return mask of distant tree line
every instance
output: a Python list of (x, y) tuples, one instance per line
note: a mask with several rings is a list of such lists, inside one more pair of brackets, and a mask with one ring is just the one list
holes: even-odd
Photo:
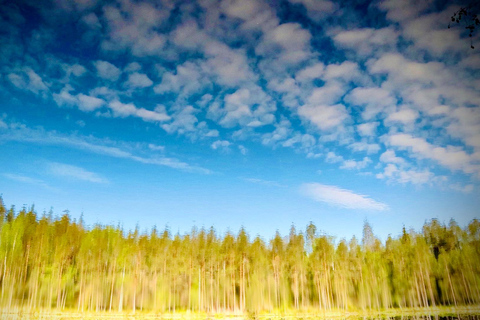
[(302, 233), (292, 227), (288, 236), (282, 237), (278, 232), (268, 243), (258, 236), (252, 239), (243, 228), (236, 234), (228, 233), (219, 236), (212, 227), (207, 230), (194, 227), (189, 233), (172, 235), (168, 229), (161, 231), (154, 229), (147, 233), (142, 233), (137, 229), (127, 232), (118, 227), (97, 225), (89, 228), (81, 221), (72, 220), (67, 213), (58, 218), (50, 214), (37, 215), (33, 207), (15, 212), (14, 208), (7, 210), (0, 197), (0, 308), (9, 310), (13, 308), (97, 311), (133, 312), (137, 311), (172, 312), (189, 310), (195, 312), (246, 312), (300, 310), (356, 310), (478, 304), (480, 300), (480, 222), (474, 219), (464, 230), (452, 220), (447, 226), (435, 219), (426, 222), (421, 232), (404, 229), (398, 238), (389, 237), (384, 244), (375, 237), (369, 224), (365, 223), (361, 242), (356, 239), (335, 241), (332, 237), (318, 233), (316, 226), (310, 223)]

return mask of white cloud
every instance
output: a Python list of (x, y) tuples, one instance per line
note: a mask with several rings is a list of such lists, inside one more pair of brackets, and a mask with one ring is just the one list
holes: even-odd
[(213, 72), (214, 77), (219, 84), (230, 86), (237, 86), (246, 81), (249, 80), (255, 81), (255, 77), (251, 71), (248, 65), (246, 54), (243, 50), (234, 50), (222, 43), (215, 41), (211, 41), (205, 45), (204, 52), (208, 58), (204, 69)]
[(404, 150), (409, 150), (412, 155), (422, 158), (431, 159), (452, 170), (460, 170), (466, 173), (472, 174), (472, 173), (480, 177), (480, 164), (461, 148), (452, 146), (443, 147), (432, 145), (422, 138), (414, 137), (408, 134), (399, 133), (388, 136), (387, 141), (391, 146), (394, 146)]
[(376, 130), (379, 124), (378, 122), (366, 122), (368, 123), (364, 123), (357, 125), (357, 129), (358, 133), (362, 136), (369, 137), (376, 136)]
[(269, 34), (271, 37), (271, 41), (279, 45), (283, 48), (289, 50), (295, 50), (306, 47), (311, 38), (310, 33), (306, 30), (302, 29), (301, 25), (296, 23), (286, 23), (280, 25), (276, 28), (272, 30), (271, 34)]
[(47, 91), (48, 89), (46, 85), (43, 81), (41, 77), (31, 69), (27, 69), (26, 71), (29, 81), (29, 90), (33, 91), (33, 92), (37, 93), (41, 91)]
[(176, 169), (184, 171), (205, 174), (211, 174), (212, 172), (211, 170), (196, 166), (193, 166), (174, 158), (163, 157), (157, 158), (147, 158), (136, 156), (130, 156), (128, 158), (141, 163), (154, 165), (165, 166)]
[(219, 119), (218, 123), (225, 127), (232, 127), (238, 125), (253, 127), (257, 127), (272, 123), (274, 120), (273, 112), (277, 109), (271, 98), (258, 86), (250, 86), (241, 88), (240, 88), (231, 94), (227, 94), (224, 99), (224, 107), (215, 109), (213, 105), (209, 110), (213, 118)]
[(298, 111), (299, 115), (305, 118), (317, 126), (320, 130), (329, 130), (335, 128), (343, 123), (349, 116), (344, 105), (340, 104), (335, 105), (305, 105), (300, 107)]
[(162, 153), (165, 149), (165, 146), (156, 145), (151, 143), (149, 145), (148, 143), (148, 148), (154, 151), (162, 151)]
[(316, 201), (326, 203), (330, 205), (348, 209), (355, 209), (376, 210), (380, 211), (387, 210), (389, 207), (385, 204), (372, 199), (367, 196), (355, 193), (352, 191), (329, 185), (325, 185), (317, 183), (303, 183), (300, 188), (301, 193), (310, 198)]
[(164, 34), (158, 32), (158, 28), (168, 17), (170, 13), (169, 8), (165, 6), (161, 9), (157, 9), (157, 7), (147, 2), (141, 2), (135, 3), (126, 0), (120, 8), (112, 6), (105, 6), (103, 9), (108, 28), (108, 35), (101, 44), (102, 49), (106, 51), (119, 51), (128, 50), (133, 55), (138, 57), (153, 56), (164, 54), (164, 47), (166, 40)]
[(335, 11), (337, 6), (334, 2), (326, 0), (288, 0), (292, 3), (297, 4), (303, 4), (307, 10), (307, 14), (309, 18), (317, 22), (330, 15)]
[(57, 191), (57, 190), (53, 188), (42, 180), (33, 178), (27, 176), (9, 173), (3, 173), (2, 175), (7, 178), (13, 180), (24, 183), (26, 183), (42, 187), (43, 188), (48, 189), (53, 191)]
[(405, 162), (405, 160), (403, 158), (397, 157), (394, 151), (392, 150), (386, 150), (380, 157), (380, 161), (383, 162), (387, 163), (404, 164)]
[(188, 20), (177, 27), (172, 33), (173, 41), (178, 47), (196, 50), (201, 48), (211, 39), (204, 31), (199, 29), (197, 22), (193, 20)]
[(106, 102), (102, 99), (92, 96), (86, 95), (82, 93), (73, 96), (70, 92), (73, 90), (68, 84), (58, 93), (53, 93), (53, 98), (59, 106), (77, 106), (79, 110), (86, 112), (90, 112), (102, 107)]
[(246, 155), (248, 153), (248, 149), (244, 146), (242, 145), (238, 145), (239, 150), (242, 155)]
[(158, 94), (169, 92), (181, 93), (184, 95), (189, 95), (198, 92), (202, 88), (209, 85), (210, 82), (199, 65), (195, 63), (188, 61), (183, 64), (177, 66), (176, 73), (170, 72), (164, 73), (161, 83), (154, 87), (154, 92)]
[(372, 73), (387, 73), (394, 81), (412, 85), (419, 82), (420, 83), (441, 85), (445, 80), (450, 81), (454, 80), (449, 77), (451, 75), (445, 68), (443, 64), (435, 61), (424, 63), (409, 60), (397, 53), (388, 53), (383, 55), (377, 60), (369, 62), (369, 68)]
[(461, 192), (466, 193), (471, 193), (475, 188), (473, 184), (463, 185), (459, 183), (455, 183), (457, 184), (450, 184), (449, 187), (450, 189)]
[(432, 181), (432, 179), (434, 175), (429, 170), (419, 171), (411, 170), (407, 170), (405, 171), (400, 171), (399, 174), (398, 181), (401, 183), (407, 183), (409, 182), (413, 184), (425, 184)]
[(305, 60), (311, 56), (310, 46), (311, 34), (306, 30), (302, 28), (300, 24), (296, 23), (284, 23), (266, 32), (263, 37), (263, 41), (256, 47), (256, 54), (262, 56), (277, 57), (283, 64), (294, 65)]
[(393, 98), (390, 91), (380, 88), (367, 88), (359, 87), (354, 89), (345, 97), (345, 101), (356, 106), (363, 106), (362, 118), (365, 120), (374, 120), (379, 113), (388, 112), (395, 109), (397, 102), (395, 98)]
[(217, 140), (211, 144), (211, 148), (214, 150), (221, 149), (226, 150), (224, 149), (228, 149), (228, 147), (232, 144), (228, 141), (224, 140)]
[(128, 79), (125, 83), (127, 87), (132, 89), (143, 88), (149, 87), (153, 85), (153, 81), (145, 74), (140, 74), (142, 73), (134, 72), (136, 73), (129, 74)]
[(368, 143), (364, 141), (359, 141), (357, 142), (351, 143), (348, 147), (354, 151), (355, 152), (365, 152), (368, 154), (373, 154), (377, 153), (380, 149), (380, 145), (379, 145), (375, 143)]
[[(203, 53), (207, 60), (197, 61), (201, 70), (203, 81), (208, 77), (210, 77), (220, 84), (230, 86), (237, 86), (247, 82), (256, 82), (256, 77), (249, 67), (245, 49), (233, 49), (226, 44), (215, 39), (207, 34), (204, 30), (200, 30), (197, 23), (190, 19), (179, 26), (173, 33), (174, 42), (180, 47), (192, 50), (197, 50)], [(248, 2), (239, 4), (243, 10), (248, 5)], [(232, 4), (232, 2), (224, 1), (221, 5)]]
[(393, 179), (394, 175), (399, 172), (399, 170), (397, 166), (393, 164), (387, 164), (387, 165), (384, 169), (383, 173), (380, 173), (375, 176), (379, 179)]
[[(367, 65), (373, 74), (383, 74), (387, 76), (386, 80), (382, 84), (382, 88), (394, 93), (405, 105), (399, 106), (389, 113), (385, 120), (385, 125), (395, 124), (397, 128), (390, 128), (393, 136), (395, 131), (412, 132), (409, 136), (396, 134), (392, 142), (390, 135), (386, 142), (402, 150), (409, 150), (414, 157), (433, 160), (438, 164), (454, 171), (460, 171), (480, 177), (480, 167), (479, 158), (475, 155), (480, 153), (480, 115), (477, 108), (480, 103), (480, 97), (469, 72), (465, 72), (460, 66), (450, 67), (448, 59), (445, 63), (432, 59), (415, 61), (398, 54), (383, 54), (379, 60), (372, 59)], [(427, 142), (428, 139), (435, 142), (434, 144)], [(420, 127), (425, 130), (419, 131)]]
[[(317, 159), (322, 157), (324, 155), (320, 153), (308, 152), (306, 156), (309, 159)], [(316, 171), (319, 173), (321, 173), (321, 170)]]
[(96, 183), (108, 183), (108, 180), (93, 172), (88, 171), (83, 168), (71, 165), (55, 162), (51, 162), (53, 163), (49, 163), (49, 172), (55, 175), (74, 179)]
[(266, 133), (262, 135), (262, 144), (265, 145), (270, 145), (274, 146), (280, 141), (287, 139), (291, 134), (293, 132), (290, 121), (286, 119), (282, 119), (279, 123), (274, 124), (275, 128), (275, 130), (271, 132)]
[(435, 175), (427, 169), (419, 171), (412, 169), (403, 169), (396, 166), (395, 164), (390, 163), (384, 168), (384, 172), (376, 174), (377, 179), (385, 179), (391, 181), (396, 181), (403, 184), (409, 183), (417, 185), (428, 184), (442, 179), (439, 177), (435, 177)]
[(348, 60), (339, 64), (329, 64), (326, 68), (324, 74), (322, 78), (326, 80), (336, 80), (346, 82), (361, 79), (362, 77), (358, 64), (354, 62)]
[(453, 121), (447, 126), (447, 130), (454, 138), (459, 138), (464, 141), (467, 145), (475, 148), (475, 151), (480, 152), (480, 113), (478, 107), (474, 108), (464, 107), (460, 107), (449, 113)]
[(326, 104), (330, 105), (338, 102), (345, 92), (344, 86), (338, 82), (334, 81), (330, 81), (325, 85), (321, 87), (314, 89), (311, 94), (307, 101), (310, 104)]
[(344, 157), (340, 155), (335, 154), (335, 153), (331, 151), (326, 154), (325, 161), (328, 163), (341, 163), (340, 168), (340, 169), (353, 170), (359, 170), (363, 169), (369, 165), (373, 161), (368, 157), (364, 157), (362, 160), (358, 161), (351, 159), (344, 159)]
[(198, 121), (197, 117), (194, 115), (200, 111), (191, 106), (187, 106), (183, 107), (174, 114), (172, 116), (173, 122), (166, 124), (162, 125), (162, 128), (169, 133), (177, 132), (181, 134), (189, 132), (197, 131), (195, 125)]
[(89, 91), (89, 95), (97, 97), (101, 97), (107, 100), (116, 100), (120, 99), (117, 97), (122, 93), (120, 92), (112, 89), (106, 86), (102, 86), (100, 87), (96, 87)]
[(166, 114), (164, 109), (156, 107), (153, 111), (142, 108), (137, 109), (135, 114), (136, 116), (141, 118), (146, 121), (157, 121), (161, 122), (166, 121), (171, 119), (171, 117)]
[(235, 1), (222, 1), (221, 4), (222, 8), (229, 16), (242, 19), (243, 20), (247, 20), (253, 16), (258, 13), (258, 11), (262, 8), (261, 1), (249, 0), (240, 0)]
[(404, 124), (410, 124), (414, 122), (419, 117), (419, 113), (415, 110), (413, 110), (409, 108), (401, 108), (400, 110), (393, 113), (389, 114), (385, 120), (385, 121), (390, 122), (400, 122)]
[(78, 102), (77, 104), (79, 109), (83, 111), (92, 111), (99, 108), (105, 104), (105, 101), (96, 97), (89, 96), (81, 93), (76, 96), (77, 100), (78, 98)]
[(289, 78), (281, 79), (275, 78), (270, 80), (268, 84), (268, 88), (273, 90), (279, 93), (288, 93), (300, 95), (300, 89), (297, 85), (295, 80), (293, 78)]
[(74, 91), (72, 90), (74, 89), (67, 85), (58, 94), (56, 93), (53, 94), (53, 98), (57, 104), (57, 105), (62, 106), (73, 106), (77, 104), (78, 102), (78, 98), (70, 93), (70, 91)]
[(309, 150), (316, 145), (316, 138), (313, 136), (309, 134), (304, 134), (296, 133), (294, 136), (287, 140), (282, 143), (282, 146), (287, 147), (291, 147), (298, 146), (305, 151)]
[(196, 104), (202, 108), (206, 108), (213, 100), (213, 96), (211, 94), (207, 93), (208, 94), (204, 94), (199, 100), (197, 100)]
[(34, 71), (31, 68), (27, 67), (19, 70), (14, 73), (9, 73), (6, 78), (16, 87), (23, 90), (27, 90), (32, 92), (36, 94), (44, 93), (48, 91), (48, 87), (40, 76)]
[(458, 64), (460, 67), (465, 68), (476, 70), (479, 70), (480, 68), (480, 56), (477, 54), (473, 55), (470, 55), (462, 59)]
[(142, 66), (137, 62), (132, 62), (128, 64), (124, 69), (125, 72), (137, 72), (141, 70), (142, 68)]
[[(424, 63), (412, 62), (397, 54), (386, 54), (374, 62), (370, 61), (369, 65), (370, 71), (374, 74), (387, 74), (387, 80), (383, 82), (382, 87), (385, 90), (395, 94), (406, 103), (415, 108), (430, 114), (432, 109), (436, 109), (441, 104), (440, 101), (451, 95), (448, 88), (439, 89), (445, 85), (449, 85), (451, 75), (446, 72), (443, 65), (435, 62)], [(388, 112), (392, 113), (397, 110), (390, 108)]]
[(333, 152), (328, 152), (326, 156), (326, 162), (329, 163), (336, 163), (344, 161), (344, 158), (341, 156), (337, 155)]
[(86, 68), (81, 65), (77, 64), (73, 64), (75, 65), (68, 66), (66, 67), (66, 71), (67, 75), (73, 74), (74, 76), (79, 77), (83, 75), (87, 72)]
[(387, 12), (387, 18), (399, 22), (408, 20), (416, 17), (421, 12), (426, 9), (430, 5), (432, 1), (430, 0), (420, 2), (413, 0), (395, 1), (397, 0), (386, 0), (379, 3), (379, 7)]
[(99, 29), (102, 27), (100, 22), (96, 14), (92, 12), (82, 17), (81, 20), (84, 24), (88, 26), (88, 28), (93, 29), (91, 30)]
[[(249, 32), (258, 30), (267, 31), (277, 26), (278, 24), (278, 19), (275, 12), (271, 8), (266, 1), (248, 0), (226, 0), (220, 2), (220, 8), (221, 12), (232, 18), (235, 18), (243, 21), (240, 30), (245, 30)], [(216, 11), (217, 3), (215, 2), (210, 2), (214, 5), (208, 8), (212, 11), (213, 6)]]
[(134, 115), (136, 114), (137, 110), (136, 106), (132, 103), (126, 104), (116, 100), (109, 102), (109, 108), (113, 111), (115, 116), (120, 117), (125, 117), (129, 116)]
[(282, 103), (284, 107), (295, 108), (299, 107), (299, 98), (302, 94), (302, 89), (298, 85), (297, 81), (291, 77), (287, 76), (288, 77), (279, 77), (271, 78), (268, 82), (267, 88), (279, 94)]
[(345, 169), (350, 170), (354, 169), (359, 170), (364, 168), (370, 164), (372, 162), (370, 158), (366, 157), (364, 157), (364, 159), (360, 161), (352, 160), (354, 159), (347, 160), (346, 159), (340, 167), (340, 169)]
[(97, 75), (101, 78), (106, 79), (112, 81), (117, 81), (121, 74), (121, 70), (109, 62), (100, 60), (95, 62), (94, 63), (97, 71)]
[(215, 129), (211, 130), (209, 130), (205, 135), (205, 137), (218, 137), (219, 135), (219, 131)]
[(452, 6), (442, 12), (426, 14), (403, 23), (403, 35), (406, 39), (413, 40), (413, 46), (418, 49), (423, 50), (427, 50), (431, 55), (440, 56), (449, 51), (463, 53), (468, 47), (468, 42), (463, 39), (462, 40), (461, 31), (457, 28), (446, 29), (443, 21), (449, 21), (453, 12), (457, 9)]
[(153, 111), (142, 108), (138, 108), (132, 103), (125, 104), (117, 100), (109, 102), (108, 106), (113, 112), (115, 116), (120, 117), (124, 117), (133, 116), (138, 117), (146, 121), (157, 121), (161, 122), (165, 121), (170, 120), (170, 117), (165, 113), (165, 109), (160, 107), (155, 108)]
[(356, 54), (363, 56), (371, 55), (373, 53), (381, 52), (394, 49), (398, 38), (398, 33), (394, 29), (389, 27), (389, 28), (378, 29), (368, 28), (350, 30), (338, 32), (333, 38), (337, 46), (350, 49), (355, 50)]
[(295, 78), (296, 80), (301, 82), (306, 81), (311, 81), (311, 80), (320, 78), (323, 74), (325, 69), (325, 65), (323, 63), (319, 62), (311, 66), (305, 68), (301, 70), (296, 74)]
[[(117, 158), (129, 159), (141, 163), (168, 167), (188, 172), (192, 172), (204, 174), (212, 174), (211, 170), (196, 166), (191, 165), (174, 158), (162, 157), (153, 157), (151, 158), (139, 156), (115, 146), (111, 146), (112, 142), (109, 140), (102, 140), (91, 137), (85, 137), (73, 135), (65, 135), (59, 134), (53, 131), (46, 131), (42, 129), (31, 129), (22, 124), (10, 124), (7, 131), (0, 135), (1, 141), (17, 141), (40, 144), (53, 145), (61, 145), (98, 154), (105, 155)], [(130, 149), (135, 148), (130, 145)]]

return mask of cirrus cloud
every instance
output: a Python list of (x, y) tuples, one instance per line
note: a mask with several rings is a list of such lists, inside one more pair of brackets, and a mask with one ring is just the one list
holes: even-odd
[(316, 183), (305, 183), (300, 186), (300, 192), (304, 195), (318, 202), (322, 202), (334, 206), (347, 209), (358, 209), (382, 211), (389, 209), (389, 206), (383, 203), (374, 200), (365, 195), (358, 194), (352, 191), (335, 186)]
[(87, 170), (83, 168), (75, 166), (62, 163), (53, 162), (49, 164), (49, 172), (55, 175), (63, 177), (72, 178), (76, 180), (79, 180), (96, 183), (108, 183), (108, 180), (93, 172)]

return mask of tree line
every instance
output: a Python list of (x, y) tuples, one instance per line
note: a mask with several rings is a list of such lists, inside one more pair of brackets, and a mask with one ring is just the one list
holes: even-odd
[(307, 311), (332, 310), (360, 310), (448, 305), (467, 305), (480, 303), (480, 222), (476, 219), (463, 229), (452, 219), (447, 226), (436, 219), (427, 221), (420, 232), (404, 229), (398, 237), (389, 237), (384, 243), (375, 237), (369, 224), (365, 222), (362, 239), (340, 240), (318, 232), (314, 224), (310, 223), (304, 231), (297, 231), (293, 225), (288, 236), (283, 237), (278, 233), (267, 242), (258, 236), (251, 238), (243, 228), (236, 234), (229, 232), (219, 236), (213, 228), (207, 229), (193, 227), (189, 233), (174, 235), (167, 229), (160, 231), (155, 228), (148, 232), (126, 231), (112, 225), (87, 227), (82, 220), (74, 221), (67, 213), (55, 218), (51, 212), (38, 215), (33, 207), (16, 212), (14, 206), (7, 211), (0, 197), (0, 307), (7, 310), (18, 307), (34, 310), (41, 309), (129, 312), (144, 311), (160, 313), (184, 311), (220, 313), (300, 310)]

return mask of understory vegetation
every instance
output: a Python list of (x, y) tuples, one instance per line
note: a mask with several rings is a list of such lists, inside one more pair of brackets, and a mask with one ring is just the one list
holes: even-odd
[(316, 226), (310, 223), (303, 232), (292, 227), (289, 235), (283, 237), (278, 233), (268, 241), (258, 237), (253, 238), (242, 228), (237, 234), (227, 233), (219, 236), (213, 228), (207, 230), (194, 227), (189, 233), (172, 235), (168, 229), (160, 231), (155, 228), (148, 232), (126, 231), (119, 227), (99, 225), (88, 227), (81, 221), (72, 220), (67, 213), (57, 218), (51, 213), (37, 214), (33, 207), (16, 212), (14, 208), (7, 210), (0, 197), (0, 307), (7, 310), (15, 308), (89, 311), (136, 312), (177, 312), (182, 311), (205, 312), (271, 312), (286, 310), (359, 310), (440, 306), (474, 305), (480, 303), (480, 221), (474, 220), (463, 229), (452, 219), (447, 226), (435, 219), (426, 222), (421, 231), (399, 229), (399, 237), (389, 237), (384, 243), (376, 238), (369, 224), (365, 222), (362, 239), (339, 240), (318, 232)]

